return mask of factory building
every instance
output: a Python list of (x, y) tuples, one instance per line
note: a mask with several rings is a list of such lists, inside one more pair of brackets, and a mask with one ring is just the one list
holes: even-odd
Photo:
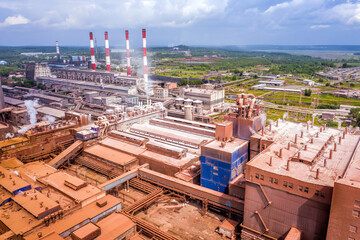
[(168, 90), (169, 89), (165, 88), (157, 87), (159, 88), (155, 88), (154, 91), (154, 96), (155, 98), (164, 99), (168, 98)]
[[(346, 199), (344, 191), (350, 183), (346, 180), (346, 176), (352, 176), (352, 163), (356, 163), (359, 153), (360, 136), (348, 132), (330, 128), (313, 126), (312, 124), (296, 123), (280, 120), (252, 136), (250, 142), (250, 149), (253, 153), (253, 157), (247, 165), (245, 172), (245, 187), (244, 220), (242, 224), (242, 239), (271, 239), (283, 237), (294, 231), (301, 232), (301, 239), (339, 239), (340, 235), (346, 238), (355, 236), (359, 221), (351, 214), (356, 214), (356, 195), (353, 191), (349, 191)], [(333, 213), (330, 216), (330, 208)], [(344, 209), (348, 209), (345, 213)], [(340, 221), (344, 219), (344, 223)]]
[(44, 62), (40, 63), (30, 63), (26, 64), (25, 69), (26, 67), (26, 79), (32, 80), (36, 80), (39, 77), (50, 77), (51, 75), (50, 67), (49, 67), (48, 63)]
[(180, 97), (194, 100), (198, 100), (202, 101), (204, 108), (208, 110), (218, 106), (221, 106), (224, 102), (225, 94), (224, 90), (213, 90), (209, 89), (191, 88), (181, 88), (180, 91)]
[(266, 114), (260, 112), (259, 106), (256, 103), (256, 99), (254, 95), (250, 94), (237, 94), (236, 105), (232, 105), (230, 112), (225, 118), (225, 120), (233, 122), (233, 136), (237, 138), (245, 139), (246, 140), (250, 140), (250, 136), (260, 130), (265, 126), (266, 122)]
[(104, 90), (109, 91), (129, 94), (132, 95), (136, 95), (138, 92), (135, 86), (129, 87), (124, 87), (111, 84), (104, 84), (102, 85), (98, 83), (92, 82), (80, 81), (55, 78), (45, 77), (39, 77), (37, 80), (38, 83), (41, 83), (51, 88), (63, 89), (65, 91), (69, 91), (69, 92), (78, 90), (75, 88), (81, 88), (91, 90)]
[(228, 193), (228, 186), (230, 182), (243, 172), (246, 163), (248, 159), (248, 141), (238, 139), (233, 137), (232, 132), (233, 122), (225, 122), (217, 125), (216, 126), (215, 140), (201, 147), (201, 186), (209, 188), (224, 193)]

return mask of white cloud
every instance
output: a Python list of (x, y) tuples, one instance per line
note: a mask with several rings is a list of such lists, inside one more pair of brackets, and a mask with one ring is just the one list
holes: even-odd
[[(147, 0), (85, 0), (65, 0), (59, 1), (37, 0), (32, 1), (24, 0), (12, 0), (14, 3), (10, 6), (13, 8), (20, 5), (22, 6), (15, 11), (28, 14), (33, 20), (33, 25), (52, 28), (55, 27), (67, 29), (90, 28), (98, 27), (109, 28), (151, 26), (170, 26), (175, 27), (191, 25), (199, 20), (221, 15), (224, 11), (230, 0)], [(9, 7), (9, 4), (0, 4), (0, 8), (4, 8)]]
[(311, 28), (309, 29), (321, 29), (328, 28), (331, 26), (329, 25), (313, 25), (309, 27)]
[(0, 23), (0, 27), (2, 27), (14, 25), (26, 24), (30, 23), (30, 20), (26, 18), (21, 15), (17, 15), (15, 16), (10, 16), (5, 19), (4, 22)]
[(326, 13), (327, 18), (331, 20), (336, 20), (346, 24), (356, 24), (360, 23), (360, 4), (358, 1), (357, 3), (347, 2), (348, 3), (339, 4), (328, 10)]

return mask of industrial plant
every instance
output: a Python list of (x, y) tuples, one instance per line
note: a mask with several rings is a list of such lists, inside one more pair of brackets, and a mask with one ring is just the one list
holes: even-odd
[[(147, 57), (146, 40), (147, 34), (144, 28), (141, 33), (143, 46), (142, 71), (136, 74), (131, 64), (129, 30), (125, 30), (126, 48), (126, 74), (113, 69), (110, 57), (109, 33), (105, 31), (105, 61), (95, 58), (94, 34), (90, 32), (90, 60), (85, 56), (74, 56), (71, 63), (62, 61), (59, 42), (56, 42), (56, 61), (27, 63), (26, 76), (44, 88), (0, 86), (0, 239), (39, 239), (43, 240), (58, 239), (88, 240), (93, 239), (129, 239), (133, 240), (160, 239), (261, 239), (265, 240), (282, 239), (359, 239), (360, 191), (359, 177), (360, 147), (360, 134), (355, 129), (318, 126), (311, 122), (303, 123), (281, 119), (270, 122), (254, 94), (238, 93), (233, 101), (225, 102), (225, 90), (214, 88), (209, 82), (198, 87), (182, 86), (162, 80), (152, 79)], [(216, 114), (224, 117), (220, 121), (215, 121)]]

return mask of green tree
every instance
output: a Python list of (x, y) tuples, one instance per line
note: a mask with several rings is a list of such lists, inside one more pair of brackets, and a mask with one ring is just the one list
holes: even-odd
[(305, 89), (304, 94), (306, 96), (311, 96), (312, 92), (312, 90), (310, 89)]

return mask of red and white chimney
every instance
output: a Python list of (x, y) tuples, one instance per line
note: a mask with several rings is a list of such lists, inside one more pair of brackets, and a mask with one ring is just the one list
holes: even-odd
[(148, 92), (148, 74), (147, 59), (146, 42), (146, 29), (142, 29), (143, 45), (143, 61), (144, 81), (145, 87), (146, 92)]
[(91, 68), (92, 70), (96, 70), (95, 56), (94, 45), (93, 34), (94, 33), (90, 32), (90, 40), (91, 56)]
[(129, 40), (129, 31), (127, 30), (125, 31), (126, 37), (126, 43), (127, 59), (127, 76), (131, 76), (130, 60), (130, 55)]
[(60, 56), (59, 43), (60, 42), (56, 41), (56, 49), (57, 57), (57, 61), (60, 62)]
[(110, 55), (109, 46), (108, 36), (108, 32), (105, 32), (105, 46), (106, 60), (105, 58), (106, 62), (106, 71), (111, 71)]

